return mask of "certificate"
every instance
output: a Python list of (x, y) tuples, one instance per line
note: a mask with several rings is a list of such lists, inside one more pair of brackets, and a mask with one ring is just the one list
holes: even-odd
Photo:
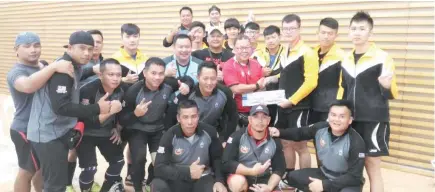
[(266, 105), (274, 104), (278, 104), (284, 100), (286, 99), (285, 96), (285, 91), (283, 90), (275, 90), (273, 91), (268, 91), (256, 92), (245, 94), (242, 95), (242, 105), (245, 106), (252, 106), (261, 104)]

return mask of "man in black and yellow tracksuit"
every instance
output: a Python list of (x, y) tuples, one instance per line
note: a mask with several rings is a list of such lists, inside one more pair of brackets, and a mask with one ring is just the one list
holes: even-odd
[(373, 19), (365, 12), (360, 11), (352, 17), (349, 33), (355, 48), (345, 55), (342, 61), (342, 68), (341, 85), (344, 91), (342, 98), (353, 102), (354, 108), (353, 107), (354, 121), (352, 126), (363, 138), (366, 145), (366, 156), (365, 165), (370, 181), (370, 187), (372, 192), (383, 192), (383, 182), (381, 172), (381, 156), (389, 156), (389, 145), (388, 145), (390, 133), (389, 100), (394, 99), (398, 97), (398, 89), (396, 84), (395, 69), (393, 60), (389, 54), (378, 47), (373, 43), (369, 41), (373, 27)]
[(309, 120), (311, 124), (327, 120), (329, 107), (336, 99), (339, 88), (338, 84), (341, 70), (341, 60), (344, 54), (343, 50), (335, 43), (335, 38), (337, 37), (338, 25), (337, 19), (329, 18), (323, 18), (320, 22), (317, 35), (319, 40), (319, 45), (314, 48), (314, 52), (318, 54), (319, 68), (318, 85), (311, 95), (311, 104), (312, 109), (309, 116)]
[[(285, 48), (280, 42), (281, 33), (279, 27), (274, 25), (270, 25), (264, 29), (263, 33), (265, 41), (266, 47), (258, 49), (253, 53), (252, 57), (258, 61), (263, 68), (263, 74), (266, 78), (265, 77), (266, 85), (266, 91), (272, 91), (278, 89), (278, 83), (279, 75), (281, 71), (281, 57), (285, 55)], [(268, 105), (270, 113), (271, 119), (271, 127), (275, 121), (277, 113), (277, 105)]]
[[(278, 104), (278, 114), (275, 126), (279, 128), (296, 127), (304, 126), (308, 124), (308, 117), (310, 109), (310, 103), (309, 96), (312, 91), (316, 88), (317, 84), (319, 67), (317, 55), (313, 50), (300, 39), (300, 17), (294, 14), (291, 14), (284, 17), (282, 22), (283, 36), (289, 40), (289, 49), (285, 51), (286, 55), (282, 59), (281, 63), (282, 69), (280, 74), (279, 89), (285, 90), (286, 100)], [(295, 164), (295, 150), (299, 156), (299, 164), (301, 168), (309, 168), (311, 165), (311, 158), (307, 146), (306, 141), (296, 142), (282, 140), (287, 166), (287, 172), (294, 170)]]

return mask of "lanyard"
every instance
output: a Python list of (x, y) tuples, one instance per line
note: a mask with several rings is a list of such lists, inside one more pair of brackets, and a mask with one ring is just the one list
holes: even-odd
[(186, 69), (182, 77), (181, 72), (178, 61), (176, 59), (174, 55), (174, 61), (175, 59), (177, 69), (178, 77), (180, 78), (186, 76), (187, 73), (190, 66), (190, 64), (191, 60), (189, 58), (189, 61), (187, 65), (186, 64)]
[(248, 81), (248, 75), (250, 80), (251, 75), (251, 71), (249, 62), (249, 58), (247, 63), (248, 64), (246, 64), (248, 68), (247, 74), (245, 74), (245, 71), (242, 64), (239, 63), (236, 59), (235, 57), (234, 60), (233, 64), (235, 68), (235, 63), (237, 63), (241, 68), (241, 74), (244, 78), (245, 76), (245, 84), (249, 84)]
[[(280, 44), (278, 50), (278, 51), (276, 55), (275, 56), (275, 60), (273, 64), (271, 65), (269, 60), (269, 68), (271, 68), (273, 70), (275, 67), (280, 61), (280, 57), (283, 50), (284, 50), (282, 46)], [(270, 53), (269, 52), (269, 51), (266, 47), (266, 52)], [(270, 56), (269, 54), (269, 58), (270, 60)]]
[(209, 55), (212, 60), (213, 64), (214, 62), (219, 68), (222, 60), (223, 54), (224, 49), (223, 51), (222, 49), (222, 51), (219, 55), (218, 60), (217, 58), (217, 62), (215, 62), (213, 55), (214, 54), (210, 51), (209, 47), (207, 50), (208, 50)]

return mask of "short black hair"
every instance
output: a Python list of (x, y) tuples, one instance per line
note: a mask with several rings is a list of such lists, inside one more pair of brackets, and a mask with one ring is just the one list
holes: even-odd
[(174, 37), (173, 42), (174, 46), (178, 40), (181, 39), (189, 39), (190, 43), (191, 42), (191, 38), (186, 34), (178, 34)]
[(289, 14), (283, 17), (285, 18), (282, 19), (282, 23), (289, 23), (295, 21), (298, 23), (298, 27), (302, 26), (301, 25), (301, 20), (299, 16), (295, 14)]
[(349, 100), (336, 100), (332, 102), (329, 107), (329, 111), (332, 107), (337, 106), (342, 106), (346, 107), (350, 111), (350, 115), (353, 116), (353, 105), (351, 101)]
[(190, 7), (186, 6), (182, 7), (179, 11), (179, 13), (180, 15), (183, 10), (188, 10), (193, 16), (193, 11)]
[(229, 28), (234, 27), (238, 29), (241, 29), (241, 26), (239, 21), (235, 18), (230, 18), (226, 20), (224, 24), (224, 28), (225, 30)]
[(351, 26), (352, 22), (356, 22), (367, 21), (370, 26), (370, 29), (373, 29), (374, 25), (374, 23), (373, 19), (368, 13), (363, 11), (360, 11), (358, 12), (352, 17), (350, 21), (350, 24)]
[(244, 29), (246, 30), (247, 29), (256, 30), (260, 30), (260, 27), (258, 23), (254, 22), (249, 22), (245, 25)]
[(206, 28), (204, 24), (202, 22), (198, 21), (193, 21), (195, 22), (192, 22), (190, 29), (191, 30), (196, 27), (201, 27), (205, 33)]
[(189, 100), (184, 100), (179, 102), (177, 109), (177, 113), (180, 114), (181, 109), (183, 109), (196, 108), (198, 111), (198, 106), (196, 102), (193, 100), (187, 99)]
[(215, 70), (217, 73), (217, 65), (210, 61), (205, 61), (201, 63), (198, 67), (198, 74), (201, 74), (203, 68), (207, 68)]
[(320, 22), (319, 26), (322, 25), (323, 25), (332, 29), (337, 30), (338, 30), (339, 25), (337, 20), (333, 18), (329, 17), (325, 17), (327, 18), (323, 18)]
[(280, 29), (279, 27), (274, 25), (269, 25), (271, 26), (266, 27), (263, 32), (264, 37), (265, 36), (272, 35), (273, 33), (277, 33), (277, 35), (280, 35)]
[(121, 34), (122, 36), (125, 32), (128, 35), (134, 35), (139, 34), (140, 36), (140, 29), (136, 24), (130, 23), (126, 23), (121, 26)]
[(213, 5), (209, 8), (208, 12), (209, 14), (213, 11), (215, 10), (219, 12), (219, 15), (221, 12), (220, 8), (219, 8), (215, 5)]
[(99, 35), (103, 38), (101, 39), (104, 39), (103, 36), (102, 32), (99, 30), (93, 29), (95, 30), (92, 30), (86, 31), (92, 35)]
[(121, 66), (120, 65), (120, 62), (117, 60), (113, 58), (107, 58), (109, 59), (104, 59), (100, 64), (99, 68), (101, 73), (103, 73), (106, 69), (106, 65), (112, 64), (117, 65)]
[(164, 61), (160, 58), (156, 57), (150, 57), (145, 63), (144, 71), (145, 70), (150, 69), (148, 68), (152, 65), (156, 65), (161, 66), (164, 68), (166, 68), (166, 65)]
[(249, 37), (243, 34), (239, 34), (234, 41), (234, 45), (238, 42), (236, 41), (243, 40), (249, 40)]

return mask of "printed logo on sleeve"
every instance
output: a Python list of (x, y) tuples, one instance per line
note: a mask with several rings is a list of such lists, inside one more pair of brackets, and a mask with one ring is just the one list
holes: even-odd
[(56, 92), (60, 94), (66, 94), (67, 92), (66, 86), (61, 86), (60, 84), (57, 88)]
[(359, 153), (358, 156), (360, 158), (365, 158), (365, 153)]
[(232, 137), (229, 137), (227, 141), (228, 144), (232, 143)]
[(161, 154), (165, 153), (165, 148), (161, 146), (160, 145), (157, 151), (157, 153), (161, 153)]
[(124, 107), (126, 106), (126, 103), (124, 99), (121, 104), (123, 108)]

